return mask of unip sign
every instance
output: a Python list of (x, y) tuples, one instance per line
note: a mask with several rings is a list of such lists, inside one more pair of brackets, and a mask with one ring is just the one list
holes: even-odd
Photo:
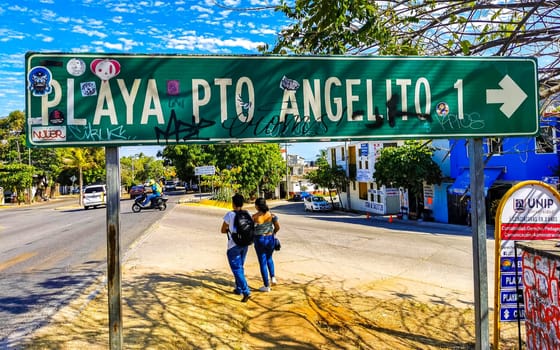
[(514, 186), (505, 194), (498, 208), (496, 216), (495, 249), (495, 288), (494, 343), (498, 349), (499, 339), (499, 323), (522, 320), (535, 314), (534, 305), (527, 301), (527, 284), (522, 275), (521, 270), (525, 271), (525, 263), (520, 249), (516, 249), (515, 242), (541, 240), (560, 239), (560, 195), (556, 189), (548, 184), (538, 181), (525, 181)]

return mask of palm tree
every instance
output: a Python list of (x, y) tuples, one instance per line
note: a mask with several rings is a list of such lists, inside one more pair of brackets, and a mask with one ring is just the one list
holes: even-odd
[(103, 156), (103, 148), (69, 148), (63, 150), (62, 160), (67, 168), (77, 168), (79, 173), (79, 186), (80, 190), (79, 199), (79, 206), (83, 205), (82, 200), (83, 178), (83, 174), (84, 170), (92, 169), (98, 167)]

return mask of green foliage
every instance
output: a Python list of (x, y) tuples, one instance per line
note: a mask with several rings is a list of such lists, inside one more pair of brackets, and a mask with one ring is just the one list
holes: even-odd
[(25, 116), (23, 112), (19, 111), (15, 111), (10, 113), (7, 117), (0, 119), (0, 137), (2, 141), (0, 144), (0, 159), (5, 162), (27, 163), (26, 154), (24, 124)]
[[(167, 146), (163, 152), (164, 161), (175, 166), (178, 177), (187, 181), (199, 181), (194, 174), (195, 167), (213, 165), (222, 172), (231, 170), (231, 173), (227, 174), (227, 181), (231, 181), (231, 188), (235, 188), (247, 198), (253, 197), (260, 191), (271, 191), (275, 189), (282, 178), (285, 168), (285, 164), (280, 153), (280, 148), (278, 144), (236, 144), (232, 145), (179, 145)], [(215, 189), (224, 187), (225, 180), (219, 178), (221, 172), (217, 179), (205, 180), (208, 185), (215, 181)], [(232, 170), (237, 168), (241, 169), (238, 173)]]
[(202, 180), (200, 185), (209, 187), (214, 189), (214, 196), (217, 200), (229, 202), (234, 194), (240, 189), (240, 185), (236, 181), (237, 176), (241, 173), (242, 169), (241, 167), (235, 167), (231, 169), (216, 169), (216, 174), (212, 175), (202, 176)]
[(188, 181), (196, 180), (194, 174), (195, 167), (206, 165), (216, 165), (213, 161), (213, 156), (215, 153), (215, 145), (171, 145), (164, 148), (162, 155), (164, 159), (164, 164), (173, 166), (176, 172), (176, 176), (183, 180)]
[(296, 0), (292, 7), (285, 2), (276, 9), (281, 11), (294, 23), (282, 31), (275, 46), (271, 52), (275, 54), (284, 54), (288, 53), (301, 54), (311, 53), (316, 54), (344, 54), (348, 51), (360, 47), (365, 43), (375, 40), (385, 43), (394, 42), (389, 29), (384, 24), (382, 19), (384, 11), (374, 2), (367, 0), (337, 1), (333, 0), (316, 1), (310, 0)]
[(317, 169), (310, 171), (306, 176), (311, 182), (321, 187), (329, 189), (337, 189), (338, 193), (345, 191), (348, 183), (348, 179), (343, 168), (339, 166), (333, 167), (327, 162), (326, 151), (322, 150), (316, 162)]
[[(25, 114), (21, 111), (13, 111), (6, 117), (0, 119), (0, 137), (2, 141), (0, 144), (0, 162), (5, 164), (22, 165), (28, 165), (21, 170), (25, 173), (31, 168), (36, 179), (47, 179), (48, 184), (53, 185), (53, 179), (57, 177), (61, 170), (61, 161), (55, 149), (49, 148), (28, 148), (25, 136)], [(22, 197), (24, 193), (21, 189), (28, 189), (27, 179), (26, 175), (20, 179), (25, 183), (20, 185), (14, 184), (10, 184), (10, 186), (20, 188), (17, 192)], [(11, 181), (15, 178), (11, 177)]]
[(417, 141), (406, 141), (403, 146), (383, 148), (375, 164), (375, 179), (379, 186), (383, 185), (395, 188), (402, 187), (408, 189), (410, 193), (417, 197), (421, 196), (423, 189), (423, 183), (432, 184), (440, 184), (442, 180), (442, 175), (441, 170), (432, 158), (434, 149)]
[(11, 191), (17, 193), (18, 202), (21, 202), (25, 200), (24, 195), (26, 191), (31, 187), (35, 171), (34, 167), (24, 164), (14, 163), (16, 164), (5, 164), (0, 166), (0, 186), (4, 188), (4, 191), (10, 190)]
[(496, 55), (500, 56), (517, 55), (543, 57), (544, 66), (539, 67), (540, 86), (552, 87), (540, 92), (547, 97), (557, 93), (558, 67), (558, 34), (560, 30), (558, 1), (541, 1), (537, 3), (498, 1), (489, 2), (479, 1), (382, 1), (360, 0), (296, 0), (283, 2), (275, 9), (285, 15), (290, 23), (279, 34), (276, 42), (267, 53), (280, 54), (303, 54), (409, 55), (451, 56), (462, 55)]

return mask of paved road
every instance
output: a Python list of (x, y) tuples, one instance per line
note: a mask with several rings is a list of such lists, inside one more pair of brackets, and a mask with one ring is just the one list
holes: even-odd
[[(3, 207), (0, 211), (0, 347), (48, 322), (49, 317), (64, 304), (81, 294), (86, 287), (97, 280), (103, 281), (106, 274), (107, 247), (106, 232), (106, 208), (85, 210), (77, 205), (77, 198), (52, 201), (30, 206), (15, 206)], [(132, 200), (120, 200), (121, 210), (120, 220), (121, 228), (121, 251), (126, 252), (129, 246), (166, 213), (152, 210), (136, 214), (131, 211)], [(171, 199), (170, 209), (176, 204)]]
[[(333, 279), (344, 281), (344, 285), (358, 285), (383, 282), (387, 293), (410, 293), (423, 300), (430, 300), (436, 295), (449, 303), (466, 304), (472, 305), (474, 288), (472, 242), (468, 227), (427, 223), (388, 222), (384, 220), (374, 219), (366, 220), (364, 215), (340, 212), (320, 213), (303, 212), (303, 203), (279, 202), (270, 205), (273, 211), (280, 217), (281, 229), (279, 237), (282, 241), (283, 249), (276, 256), (278, 266), (278, 276), (286, 275), (293, 279), (305, 276), (323, 276)], [(224, 257), (226, 241), (219, 229), (225, 209), (193, 206), (177, 206), (131, 254), (128, 263), (134, 265), (134, 270), (144, 273), (184, 273), (188, 271), (220, 269), (228, 270)], [(487, 240), (488, 260), (489, 290), (493, 291), (493, 240)], [(254, 254), (248, 254), (247, 267), (251, 271), (258, 271)]]

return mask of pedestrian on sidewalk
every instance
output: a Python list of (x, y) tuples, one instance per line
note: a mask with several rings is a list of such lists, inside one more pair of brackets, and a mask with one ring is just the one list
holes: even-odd
[(228, 212), (224, 217), (221, 229), (221, 234), (227, 234), (228, 239), (227, 248), (227, 256), (229, 264), (235, 280), (235, 288), (233, 292), (239, 295), (243, 295), (242, 302), (247, 302), (250, 297), (250, 290), (245, 276), (244, 265), (249, 246), (238, 246), (231, 237), (230, 232), (237, 232), (234, 223), (235, 217), (237, 212), (242, 210), (244, 202), (244, 197), (240, 194), (236, 193), (232, 198), (232, 204), (233, 210)]
[(263, 282), (263, 286), (258, 290), (262, 292), (269, 292), (271, 289), (271, 285), (275, 285), (277, 282), (275, 276), (275, 268), (273, 258), (273, 253), (275, 249), (275, 235), (280, 229), (280, 227), (277, 216), (271, 213), (264, 198), (258, 198), (255, 202), (255, 207), (258, 211), (253, 216), (253, 220), (255, 223), (255, 239), (254, 244), (257, 257)]

